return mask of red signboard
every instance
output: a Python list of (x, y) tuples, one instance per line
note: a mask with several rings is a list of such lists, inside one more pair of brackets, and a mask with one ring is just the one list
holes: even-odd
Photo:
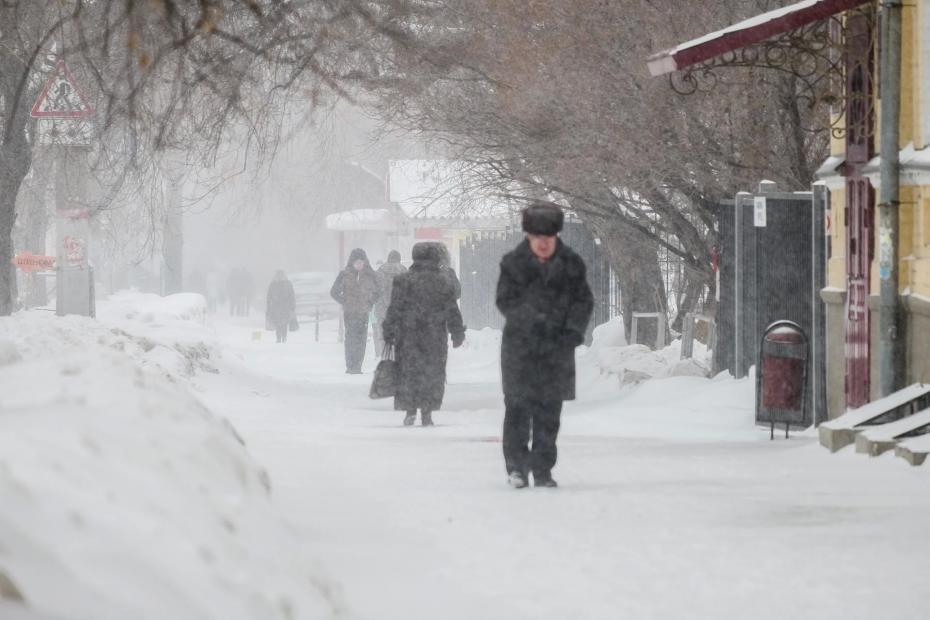
[(15, 266), (24, 272), (29, 273), (37, 271), (42, 271), (54, 268), (56, 258), (51, 256), (35, 255), (28, 251), (24, 251), (13, 258), (13, 262)]
[(429, 228), (426, 227), (422, 228), (416, 228), (414, 235), (415, 239), (434, 240), (439, 240), (443, 238), (442, 230), (438, 228)]

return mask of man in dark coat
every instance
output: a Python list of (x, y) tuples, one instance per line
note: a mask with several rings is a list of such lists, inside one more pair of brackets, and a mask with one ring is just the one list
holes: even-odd
[[(563, 401), (575, 398), (575, 347), (583, 343), (585, 332), (593, 310), (593, 297), (586, 280), (586, 268), (581, 258), (557, 237), (565, 219), (561, 209), (548, 203), (535, 203), (523, 211), (522, 224), (527, 239), (502, 259), (496, 298), (497, 306), (505, 317), (502, 345), (502, 375), (506, 409), (503, 432), (503, 451), (510, 484), (516, 488), (527, 487), (529, 471), (533, 473), (535, 486), (557, 487), (550, 473), (558, 458), (556, 444)], [(527, 447), (532, 433), (532, 447)]]
[(374, 305), (381, 293), (380, 279), (371, 267), (366, 254), (363, 249), (357, 248), (351, 251), (346, 268), (339, 273), (331, 289), (331, 296), (343, 306), (345, 330), (345, 348), (346, 374), (360, 374), (366, 351), (369, 316)]
[(440, 253), (431, 243), (417, 243), (412, 250), (413, 263), (408, 272), (395, 278), (391, 301), (382, 327), (386, 346), (394, 346), (398, 377), (394, 404), (395, 410), (405, 411), (404, 425), (410, 426), (415, 422), (417, 409), (421, 410), (421, 422), (424, 427), (432, 425), (431, 413), (441, 407), (445, 386), (449, 334), (455, 347), (460, 346), (465, 339), (465, 330), (460, 312), (455, 299), (454, 287), (440, 271)]
[(266, 298), (266, 314), (267, 322), (275, 328), (277, 344), (286, 342), (290, 320), (296, 306), (295, 292), (292, 284), (287, 278), (283, 270), (278, 270), (273, 280), (269, 286)]
[(387, 262), (380, 266), (377, 273), (381, 280), (381, 295), (374, 308), (377, 324), (374, 335), (375, 350), (377, 355), (381, 357), (383, 346), (382, 326), (390, 303), (394, 280), (397, 276), (407, 272), (406, 267), (401, 264), (401, 254), (396, 250), (391, 250), (388, 255)]

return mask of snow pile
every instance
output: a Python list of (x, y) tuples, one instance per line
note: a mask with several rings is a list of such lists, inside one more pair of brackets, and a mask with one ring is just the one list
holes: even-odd
[(691, 358), (681, 359), (681, 340), (676, 340), (663, 349), (655, 351), (644, 345), (635, 344), (631, 345), (626, 344), (622, 319), (618, 317), (594, 329), (592, 347), (581, 356), (582, 363), (593, 364), (603, 374), (617, 376), (621, 385), (634, 384), (651, 379), (679, 376), (708, 377), (711, 371), (712, 354), (702, 343), (695, 341), (693, 345), (693, 354)]
[[(189, 354), (149, 339), (85, 319), (33, 312), (0, 319), (0, 427), (0, 581), (23, 598), (25, 610), (8, 594), (2, 616), (18, 606), (20, 616), (96, 620), (212, 618), (258, 620), (337, 617), (343, 612), (326, 581), (295, 552), (298, 542), (270, 503), (268, 478), (254, 462), (228, 423), (213, 416), (193, 396), (176, 374), (175, 362)], [(169, 324), (170, 316), (196, 319), (195, 299), (171, 298), (156, 304), (142, 303), (149, 311), (127, 313), (128, 321), (162, 322), (168, 334), (187, 331), (190, 326)], [(107, 312), (122, 312), (145, 301), (136, 294), (117, 301)]]
[(142, 356), (136, 350), (129, 353), (143, 365), (174, 377), (191, 377), (197, 371), (216, 372), (212, 359), (218, 353), (213, 333), (205, 330), (206, 304), (204, 297), (198, 294), (184, 293), (164, 297), (135, 291), (122, 291), (115, 294), (99, 305), (97, 314), (100, 322), (110, 326), (116, 339), (130, 340), (142, 350)]
[(110, 318), (116, 315), (123, 315), (127, 320), (147, 323), (162, 324), (176, 320), (205, 322), (207, 308), (206, 299), (202, 295), (195, 293), (181, 293), (162, 297), (154, 294), (142, 293), (135, 291), (121, 291), (109, 297), (101, 309), (105, 315), (100, 318)]

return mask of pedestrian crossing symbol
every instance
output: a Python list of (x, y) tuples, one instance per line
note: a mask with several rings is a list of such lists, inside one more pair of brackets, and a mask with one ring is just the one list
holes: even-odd
[(31, 110), (31, 116), (35, 118), (60, 119), (78, 119), (87, 118), (93, 115), (94, 111), (75, 82), (74, 78), (63, 59), (59, 59), (56, 64), (49, 78)]

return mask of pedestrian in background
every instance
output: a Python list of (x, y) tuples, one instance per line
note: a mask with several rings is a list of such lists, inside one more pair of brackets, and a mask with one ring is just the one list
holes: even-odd
[(365, 251), (359, 247), (351, 251), (347, 265), (338, 275), (331, 289), (331, 296), (342, 306), (344, 319), (345, 335), (345, 357), (347, 374), (361, 374), (361, 368), (365, 355), (367, 340), (369, 316), (375, 303), (381, 295), (381, 285), (378, 275), (371, 267)]
[(266, 298), (266, 319), (275, 329), (277, 343), (284, 343), (287, 339), (289, 323), (296, 308), (296, 299), (293, 285), (287, 278), (284, 270), (278, 270), (269, 286)]
[(388, 255), (387, 262), (381, 265), (377, 271), (381, 285), (381, 294), (374, 308), (376, 322), (373, 336), (376, 354), (380, 357), (384, 348), (382, 326), (390, 303), (394, 280), (397, 276), (407, 272), (407, 268), (401, 263), (401, 254), (396, 250), (391, 250)]
[(433, 424), (432, 413), (440, 409), (444, 395), (449, 335), (455, 348), (461, 346), (465, 337), (465, 329), (452, 284), (442, 272), (440, 251), (431, 243), (417, 243), (412, 250), (413, 263), (407, 273), (394, 278), (394, 289), (383, 326), (385, 345), (394, 347), (397, 370), (397, 384), (394, 405), (395, 410), (405, 412), (404, 425), (409, 426), (415, 423), (418, 409), (421, 413), (421, 424), (428, 427)]
[(433, 242), (440, 252), (440, 271), (450, 282), (453, 286), (456, 301), (461, 298), (461, 284), (457, 275), (451, 265), (451, 256), (447, 246), (443, 243), (439, 242)]
[(557, 487), (551, 473), (557, 459), (557, 438), (563, 401), (575, 399), (575, 348), (584, 342), (584, 336), (593, 311), (593, 296), (586, 280), (586, 268), (581, 258), (558, 238), (564, 219), (563, 211), (555, 205), (539, 202), (527, 207), (522, 214), (522, 226), (527, 238), (502, 259), (496, 297), (497, 306), (505, 318), (502, 342), (501, 359), (505, 412), (503, 431), (503, 449), (508, 481), (515, 488), (526, 488), (531, 471), (535, 486)]

